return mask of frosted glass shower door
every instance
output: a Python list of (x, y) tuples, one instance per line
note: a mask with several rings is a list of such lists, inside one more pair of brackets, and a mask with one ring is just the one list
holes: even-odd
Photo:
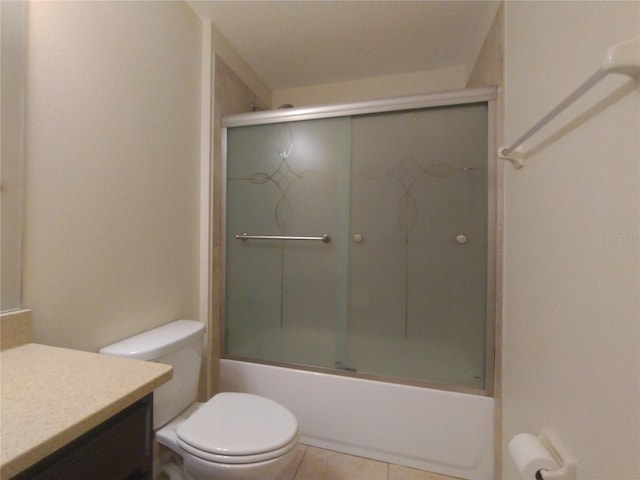
[(487, 161), (488, 115), (486, 103), (359, 116), (352, 119), (352, 149), (350, 277), (350, 304), (347, 349), (347, 365), (358, 372), (484, 389), (486, 339), (487, 281)]
[[(264, 361), (292, 363), (334, 368), (341, 343), (336, 341), (336, 332), (346, 320), (347, 310), (346, 286), (348, 214), (349, 190), (350, 122), (349, 118), (339, 118), (233, 128), (227, 131), (227, 187), (225, 340), (226, 352), (231, 355)], [(330, 235), (331, 242), (263, 239), (239, 240), (234, 236), (241, 233), (263, 236), (311, 236)]]
[[(489, 119), (488, 102), (227, 128), (225, 336), (225, 355), (242, 359), (336, 369), (403, 382), (437, 384), (481, 390), (486, 389), (489, 224), (488, 157)], [(268, 237), (318, 237), (328, 233), (331, 241), (278, 239)], [(240, 240), (235, 237), (242, 234), (263, 238)]]

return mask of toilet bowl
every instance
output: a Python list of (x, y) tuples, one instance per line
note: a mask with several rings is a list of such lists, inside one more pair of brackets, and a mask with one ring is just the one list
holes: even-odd
[[(154, 420), (155, 440), (182, 457), (185, 477), (195, 480), (261, 480), (277, 478), (294, 457), (299, 438), (297, 419), (289, 410), (275, 401), (256, 395), (232, 392), (220, 392), (205, 403), (195, 403), (205, 325), (195, 321), (179, 320), (166, 325), (102, 348), (99, 353), (168, 363), (174, 367), (173, 379), (154, 392)], [(165, 469), (172, 479), (176, 477), (176, 465), (170, 464)]]
[(277, 403), (260, 396), (242, 393), (223, 392), (218, 394), (205, 403), (195, 403), (168, 424), (156, 431), (155, 436), (156, 441), (177, 453), (183, 458), (185, 471), (195, 480), (265, 479), (275, 478), (287, 467), (294, 456), (299, 437), (296, 419), (289, 411)]

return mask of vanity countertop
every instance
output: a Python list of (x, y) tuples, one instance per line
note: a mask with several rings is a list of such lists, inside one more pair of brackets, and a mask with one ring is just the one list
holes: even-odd
[(172, 368), (166, 365), (37, 344), (29, 343), (0, 352), (0, 479), (4, 480), (12, 477), (150, 393), (171, 378)]

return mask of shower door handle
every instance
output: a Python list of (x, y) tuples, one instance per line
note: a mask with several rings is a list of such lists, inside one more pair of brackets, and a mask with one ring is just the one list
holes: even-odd
[(320, 241), (324, 243), (329, 243), (331, 239), (328, 234), (324, 234), (320, 236), (292, 236), (270, 235), (249, 235), (246, 233), (236, 234), (234, 238), (245, 241), (250, 239), (259, 240), (284, 240), (313, 241)]

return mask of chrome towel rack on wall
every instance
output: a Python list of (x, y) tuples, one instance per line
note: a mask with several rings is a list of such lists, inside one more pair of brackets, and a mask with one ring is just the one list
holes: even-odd
[(498, 158), (511, 162), (514, 167), (520, 170), (524, 165), (524, 152), (520, 148), (522, 144), (604, 78), (611, 73), (627, 75), (637, 80), (640, 76), (640, 36), (611, 47), (606, 52), (602, 66), (574, 91), (528, 130), (509, 145), (501, 147), (498, 152)]

